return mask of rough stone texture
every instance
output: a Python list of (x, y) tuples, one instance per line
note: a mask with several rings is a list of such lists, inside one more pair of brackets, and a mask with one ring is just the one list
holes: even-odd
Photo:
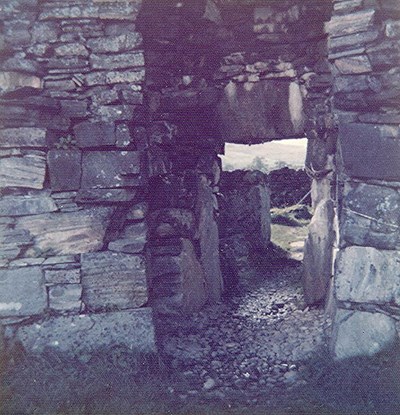
[(18, 187), (36, 189), (42, 189), (43, 187), (45, 177), (46, 165), (45, 157), (41, 154), (30, 154), (23, 157), (18, 157), (0, 158), (0, 187)]
[(23, 87), (27, 87), (37, 89), (42, 89), (42, 81), (40, 77), (32, 75), (25, 74), (18, 72), (5, 72), (3, 71), (0, 75), (0, 92), (7, 92), (15, 90)]
[(314, 304), (322, 302), (326, 297), (332, 272), (333, 245), (335, 236), (333, 226), (334, 214), (335, 216), (333, 200), (324, 200), (318, 204), (308, 229), (308, 235), (304, 247), (304, 274), (303, 281), (305, 300), (307, 304)]
[(40, 267), (31, 267), (27, 268), (19, 268), (7, 270), (0, 269), (0, 316), (3, 317), (37, 315), (42, 313), (47, 306), (47, 296), (42, 272)]
[(137, 193), (136, 190), (132, 189), (82, 189), (78, 191), (76, 199), (77, 202), (84, 203), (104, 203), (127, 202), (134, 201)]
[(18, 328), (15, 337), (29, 353), (40, 353), (48, 347), (78, 358), (87, 359), (98, 350), (107, 349), (116, 346), (124, 346), (133, 351), (142, 352), (156, 352), (153, 322), (151, 308), (141, 309), (108, 313), (91, 314), (72, 316), (62, 316), (28, 325)]
[(72, 312), (80, 312), (82, 303), (81, 301), (82, 291), (82, 286), (79, 284), (63, 284), (61, 285), (54, 285), (50, 286), (48, 290), (49, 300), (49, 308), (53, 310), (59, 311)]
[(21, 127), (19, 128), (12, 128), (4, 129), (0, 130), (0, 147), (4, 148), (27, 147), (46, 147), (46, 130), (41, 128), (29, 127)]
[(257, 83), (237, 84), (231, 82), (225, 87), (224, 97), (219, 103), (217, 116), (220, 126), (222, 135), (228, 142), (245, 143), (260, 142), (277, 138), (300, 137), (304, 135), (303, 127), (304, 119), (302, 97), (297, 84), (289, 82), (267, 81), (261, 81)]
[[(80, 284), (80, 269), (64, 269), (56, 270), (50, 269), (45, 271), (44, 275), (46, 284)], [(49, 265), (46, 262), (42, 265)], [(63, 260), (59, 259), (57, 260), (61, 262)]]
[(94, 151), (83, 154), (82, 188), (86, 189), (91, 188), (110, 188), (137, 185), (137, 176), (141, 173), (140, 153), (132, 151), (120, 152), (114, 151), (106, 152)]
[(42, 214), (31, 217), (17, 218), (17, 229), (28, 231), (34, 240), (34, 245), (26, 253), (27, 256), (43, 256), (56, 255), (75, 254), (94, 251), (100, 249), (103, 245), (103, 239), (111, 216), (114, 211), (113, 208), (97, 207), (70, 213)]
[(0, 216), (18, 216), (33, 215), (57, 211), (58, 209), (54, 201), (54, 200), (45, 193), (40, 196), (3, 196), (0, 200)]
[(190, 240), (182, 238), (176, 256), (156, 256), (157, 247), (150, 247), (150, 256), (153, 256), (149, 262), (150, 292), (150, 303), (160, 314), (189, 314), (199, 310), (203, 307), (209, 297), (208, 288), (203, 268), (195, 252), (193, 244)]
[(339, 309), (336, 314), (334, 325), (336, 329), (332, 340), (334, 357), (338, 360), (361, 356), (371, 356), (386, 349), (394, 344), (398, 337), (396, 330), (395, 320), (388, 316), (383, 314)]
[(337, 258), (337, 267), (335, 284), (336, 292), (336, 296), (339, 301), (347, 301), (359, 303), (390, 304), (389, 303), (400, 305), (400, 253), (396, 251), (388, 251), (380, 250), (370, 247), (360, 247), (352, 246), (340, 251)]
[(367, 31), (373, 22), (375, 17), (375, 9), (369, 9), (350, 14), (337, 16), (333, 16), (330, 22), (326, 23), (325, 28), (328, 33), (333, 37), (343, 36), (359, 32), (363, 32)]
[(95, 122), (85, 121), (74, 126), (74, 134), (77, 144), (80, 148), (84, 148), (106, 146), (111, 146), (115, 144), (115, 137), (114, 126), (112, 123), (100, 122)]
[(400, 141), (389, 137), (386, 137), (383, 130), (378, 126), (363, 124), (341, 124), (339, 130), (339, 137), (345, 170), (350, 176), (386, 180), (395, 180), (400, 181), (400, 172), (398, 168), (398, 164), (400, 159)]
[(382, 249), (397, 249), (400, 245), (400, 234), (399, 230), (400, 216), (400, 196), (397, 190), (386, 187), (361, 183), (362, 184), (354, 184), (349, 183), (345, 188), (341, 235), (344, 243), (365, 246), (370, 246)]
[(215, 206), (215, 197), (204, 176), (199, 179), (198, 186), (198, 196), (196, 209), (198, 213), (198, 230), (200, 249), (200, 261), (204, 271), (208, 301), (212, 302), (216, 302), (220, 299), (223, 288), (223, 282), (220, 268), (219, 249), (219, 239), (218, 226), (214, 218)]
[(109, 243), (108, 248), (110, 251), (117, 252), (128, 253), (130, 254), (141, 253), (144, 251), (145, 245), (147, 241), (146, 235), (135, 238), (125, 238), (116, 240)]
[(47, 157), (51, 187), (53, 191), (66, 191), (79, 189), (81, 177), (81, 167), (82, 155), (80, 151), (76, 150), (49, 150)]
[(101, 310), (110, 307), (121, 309), (132, 308), (143, 306), (147, 302), (148, 296), (147, 289), (145, 261), (143, 256), (111, 252), (100, 252), (94, 253), (82, 254), (82, 271), (83, 301), (90, 310)]

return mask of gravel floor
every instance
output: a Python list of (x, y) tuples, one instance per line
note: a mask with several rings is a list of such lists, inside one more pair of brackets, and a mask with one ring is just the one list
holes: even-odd
[(5, 415), (24, 414), (51, 415), (55, 414), (100, 415), (194, 414), (335, 415), (394, 415), (400, 413), (400, 353), (388, 354), (373, 362), (363, 359), (337, 364), (329, 360), (324, 333), (330, 324), (321, 308), (307, 308), (303, 301), (301, 285), (302, 264), (292, 261), (284, 261), (264, 270), (258, 277), (243, 281), (239, 290), (221, 302), (181, 321), (160, 319), (158, 327), (161, 360), (154, 356), (142, 356), (140, 360), (120, 350), (108, 351), (85, 363), (65, 360), (62, 356), (51, 354), (33, 359), (21, 356), (8, 368), (3, 381), (0, 413)]

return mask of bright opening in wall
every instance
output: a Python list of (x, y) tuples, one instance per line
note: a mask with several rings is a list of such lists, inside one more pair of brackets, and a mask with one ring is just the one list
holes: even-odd
[[(307, 149), (307, 138), (302, 139), (288, 139), (253, 145), (246, 145), (225, 143), (225, 156), (222, 156), (223, 176), (221, 192), (228, 197), (227, 209), (235, 210), (235, 214), (230, 219), (239, 223), (244, 223), (243, 227), (252, 227), (251, 231), (246, 235), (246, 239), (251, 241), (259, 233), (258, 241), (265, 233), (260, 229), (264, 226), (270, 226), (270, 241), (286, 252), (288, 258), (301, 261), (303, 257), (304, 240), (307, 235), (307, 228), (311, 215), (309, 190), (311, 185), (310, 180), (304, 169)], [(269, 190), (269, 199), (268, 203), (262, 201), (263, 197), (259, 196), (256, 189), (251, 187), (263, 182), (267, 183)], [(254, 173), (257, 177), (251, 178), (251, 173), (246, 174), (245, 170), (260, 171), (265, 175), (260, 182), (260, 173)], [(262, 211), (270, 207), (270, 215), (263, 216)], [(270, 222), (266, 225), (263, 220)]]

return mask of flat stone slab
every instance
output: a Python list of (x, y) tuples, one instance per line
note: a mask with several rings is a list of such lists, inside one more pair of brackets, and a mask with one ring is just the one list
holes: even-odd
[(357, 177), (375, 179), (400, 181), (400, 171), (399, 167), (400, 153), (400, 140), (392, 137), (385, 136), (384, 130), (375, 125), (356, 123), (352, 124), (341, 124), (339, 127), (339, 143), (340, 143), (345, 171), (350, 177)]
[(46, 129), (33, 127), (21, 127), (19, 128), (8, 128), (0, 130), (0, 146), (5, 148), (9, 147), (13, 148), (18, 147), (46, 147)]
[(107, 307), (117, 307), (121, 309), (133, 308), (142, 306), (146, 303), (148, 298), (145, 260), (143, 256), (112, 252), (95, 252), (95, 253), (82, 254), (81, 261), (82, 266), (81, 270), (83, 290), (83, 300), (86, 306), (93, 310), (101, 310)]
[(34, 241), (33, 247), (26, 252), (26, 256), (47, 256), (76, 254), (95, 251), (99, 249), (103, 246), (103, 240), (109, 221), (114, 209), (110, 207), (95, 207), (69, 213), (55, 213), (45, 214), (28, 217), (22, 217), (17, 219), (17, 229), (27, 231), (33, 237)]
[(28, 267), (24, 268), (17, 268), (8, 270), (0, 269), (0, 316), (4, 317), (19, 316), (27, 316), (36, 315), (42, 313), (47, 306), (47, 295), (42, 272), (40, 267)]
[(82, 156), (80, 151), (76, 150), (61, 150), (55, 149), (49, 151), (47, 157), (51, 187), (53, 191), (67, 191), (79, 189), (81, 176), (81, 162)]
[(370, 247), (362, 247), (352, 246), (340, 251), (337, 258), (335, 285), (336, 291), (336, 296), (339, 301), (347, 301), (361, 303), (383, 304), (394, 303), (400, 306), (400, 253), (396, 251), (380, 250)]
[(18, 216), (33, 215), (51, 212), (58, 210), (57, 206), (52, 198), (46, 195), (41, 196), (3, 196), (0, 200), (0, 216)]
[(334, 357), (339, 360), (360, 356), (371, 356), (386, 349), (394, 344), (398, 337), (397, 333), (395, 320), (385, 314), (339, 309), (336, 314), (334, 322), (334, 334), (332, 342)]
[(45, 180), (46, 160), (45, 156), (40, 154), (30, 154), (23, 157), (12, 157), (0, 159), (0, 187), (21, 187), (35, 189), (42, 189)]
[(156, 352), (155, 339), (152, 312), (151, 308), (144, 308), (133, 310), (116, 312), (57, 317), (17, 328), (15, 335), (15, 340), (20, 342), (27, 352), (40, 353), (46, 348), (54, 349), (74, 357), (88, 358), (98, 350), (102, 350), (116, 346), (126, 346), (129, 350), (146, 353)]

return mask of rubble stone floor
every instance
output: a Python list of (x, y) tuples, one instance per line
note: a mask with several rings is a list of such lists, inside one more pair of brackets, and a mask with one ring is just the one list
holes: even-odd
[(237, 293), (183, 321), (171, 320), (158, 328), (161, 334), (159, 344), (162, 360), (149, 356), (140, 360), (118, 349), (93, 358), (88, 362), (69, 361), (52, 353), (40, 358), (19, 358), (7, 371), (2, 400), (2, 414), (76, 414), (81, 415), (122, 414), (188, 414), (238, 414), (292, 415), (357, 414), (392, 415), (400, 413), (400, 378), (395, 378), (400, 372), (400, 357), (389, 352), (373, 361), (362, 359), (335, 365), (328, 357), (324, 332), (330, 326), (322, 308), (308, 308), (303, 302), (301, 286), (301, 263), (291, 261), (277, 264), (258, 277), (243, 281)]

